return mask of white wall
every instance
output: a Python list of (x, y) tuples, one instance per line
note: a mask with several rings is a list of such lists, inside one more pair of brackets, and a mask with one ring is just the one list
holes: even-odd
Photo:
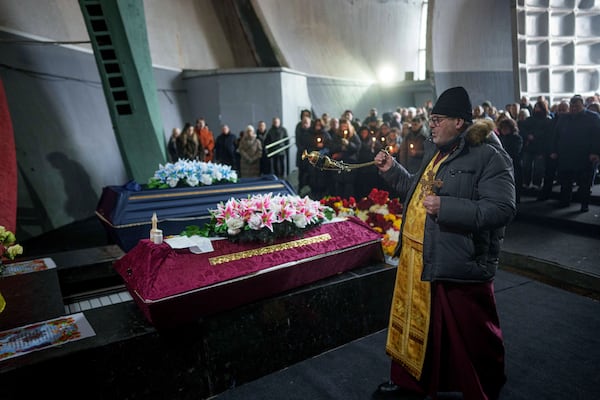
[(313, 75), (323, 75), (362, 80), (376, 80), (376, 69), (383, 63), (388, 63), (396, 68), (399, 76), (403, 77), (405, 71), (416, 71), (421, 0), (384, 1), (362, 0), (253, 0), (259, 15), (286, 62), (284, 66)]
[[(201, 69), (230, 68), (234, 67), (233, 56), (210, 0), (143, 0), (144, 10), (147, 22), (148, 38), (153, 65), (179, 69)], [(6, 30), (38, 36), (46, 40), (61, 41), (85, 41), (89, 39), (78, 0), (1, 0), (0, 5), (0, 26)], [(91, 51), (91, 46), (87, 44), (74, 45)]]

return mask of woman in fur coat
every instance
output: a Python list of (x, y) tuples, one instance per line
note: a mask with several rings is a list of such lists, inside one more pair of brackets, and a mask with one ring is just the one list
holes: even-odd
[(260, 161), (262, 154), (262, 145), (256, 134), (254, 127), (252, 125), (248, 125), (245, 130), (240, 142), (238, 149), (240, 156), (240, 176), (243, 178), (260, 176)]

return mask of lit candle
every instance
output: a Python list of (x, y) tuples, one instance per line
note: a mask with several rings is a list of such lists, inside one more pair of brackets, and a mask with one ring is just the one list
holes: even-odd
[(412, 149), (414, 148), (414, 144), (412, 143), (411, 142), (409, 146), (411, 150)]
[(152, 223), (152, 227), (151, 232), (155, 232), (157, 229), (157, 217), (155, 212), (154, 212), (151, 219)]
[(321, 143), (322, 139), (321, 137), (317, 137), (316, 141), (317, 139), (317, 143)]
[(163, 235), (162, 230), (158, 229), (157, 226), (157, 217), (155, 212), (154, 212), (151, 219), (152, 225), (152, 227), (150, 231), (150, 239), (153, 243), (157, 244), (161, 244), (163, 240)]

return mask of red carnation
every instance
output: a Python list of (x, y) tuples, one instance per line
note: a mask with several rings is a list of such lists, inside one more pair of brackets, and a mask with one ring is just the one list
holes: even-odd
[(403, 210), (403, 207), (398, 198), (393, 198), (395, 199), (391, 199), (388, 205), (388, 209), (391, 214), (397, 215), (401, 215)]
[(356, 206), (356, 201), (355, 197), (351, 196), (349, 198), (349, 205), (351, 208), (355, 208)]
[(368, 216), (367, 223), (372, 226), (376, 226), (381, 228), (384, 232), (391, 228), (392, 224), (392, 222), (390, 221), (386, 221), (385, 217), (381, 214), (377, 213), (369, 213)]
[(386, 191), (373, 188), (368, 197), (376, 203), (376, 204), (383, 205), (387, 204), (387, 203), (389, 199), (389, 193)]
[(360, 210), (367, 210), (375, 203), (370, 199), (371, 198), (365, 197), (358, 202), (357, 207)]

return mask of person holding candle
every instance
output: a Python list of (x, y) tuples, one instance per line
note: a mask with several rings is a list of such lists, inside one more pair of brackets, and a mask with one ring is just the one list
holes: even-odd
[[(354, 127), (351, 122), (345, 118), (340, 118), (339, 123), (339, 127), (336, 132), (332, 137), (328, 146), (331, 154), (331, 158), (336, 161), (342, 161), (346, 163), (356, 163), (358, 159), (358, 154), (361, 147), (361, 141), (359, 137), (356, 133)], [(355, 187), (356, 175), (356, 171), (333, 173), (334, 187), (334, 194), (343, 198), (356, 197)]]
[[(317, 151), (321, 156), (328, 156), (330, 152), (326, 144), (331, 142), (331, 136), (327, 130), (321, 118), (318, 118), (313, 121), (313, 126), (311, 130), (312, 135), (307, 152)], [(311, 199), (319, 200), (324, 196), (327, 188), (327, 184), (331, 173), (330, 171), (322, 171), (317, 168), (310, 167), (307, 171), (308, 175), (308, 184), (311, 190), (310, 195)]]
[[(357, 163), (361, 164), (373, 161), (374, 157), (382, 148), (377, 138), (376, 132), (371, 131), (368, 126), (364, 125), (358, 130), (358, 135), (361, 140), (361, 145), (357, 157)], [(357, 200), (367, 196), (373, 188), (382, 188), (380, 184), (381, 180), (375, 166), (361, 168), (356, 170), (356, 178), (355, 191), (357, 198)]]
[(397, 156), (397, 160), (411, 173), (417, 172), (422, 162), (424, 154), (424, 144), (429, 136), (426, 127), (426, 117), (422, 113), (414, 117), (407, 127), (407, 131), (400, 145)]

